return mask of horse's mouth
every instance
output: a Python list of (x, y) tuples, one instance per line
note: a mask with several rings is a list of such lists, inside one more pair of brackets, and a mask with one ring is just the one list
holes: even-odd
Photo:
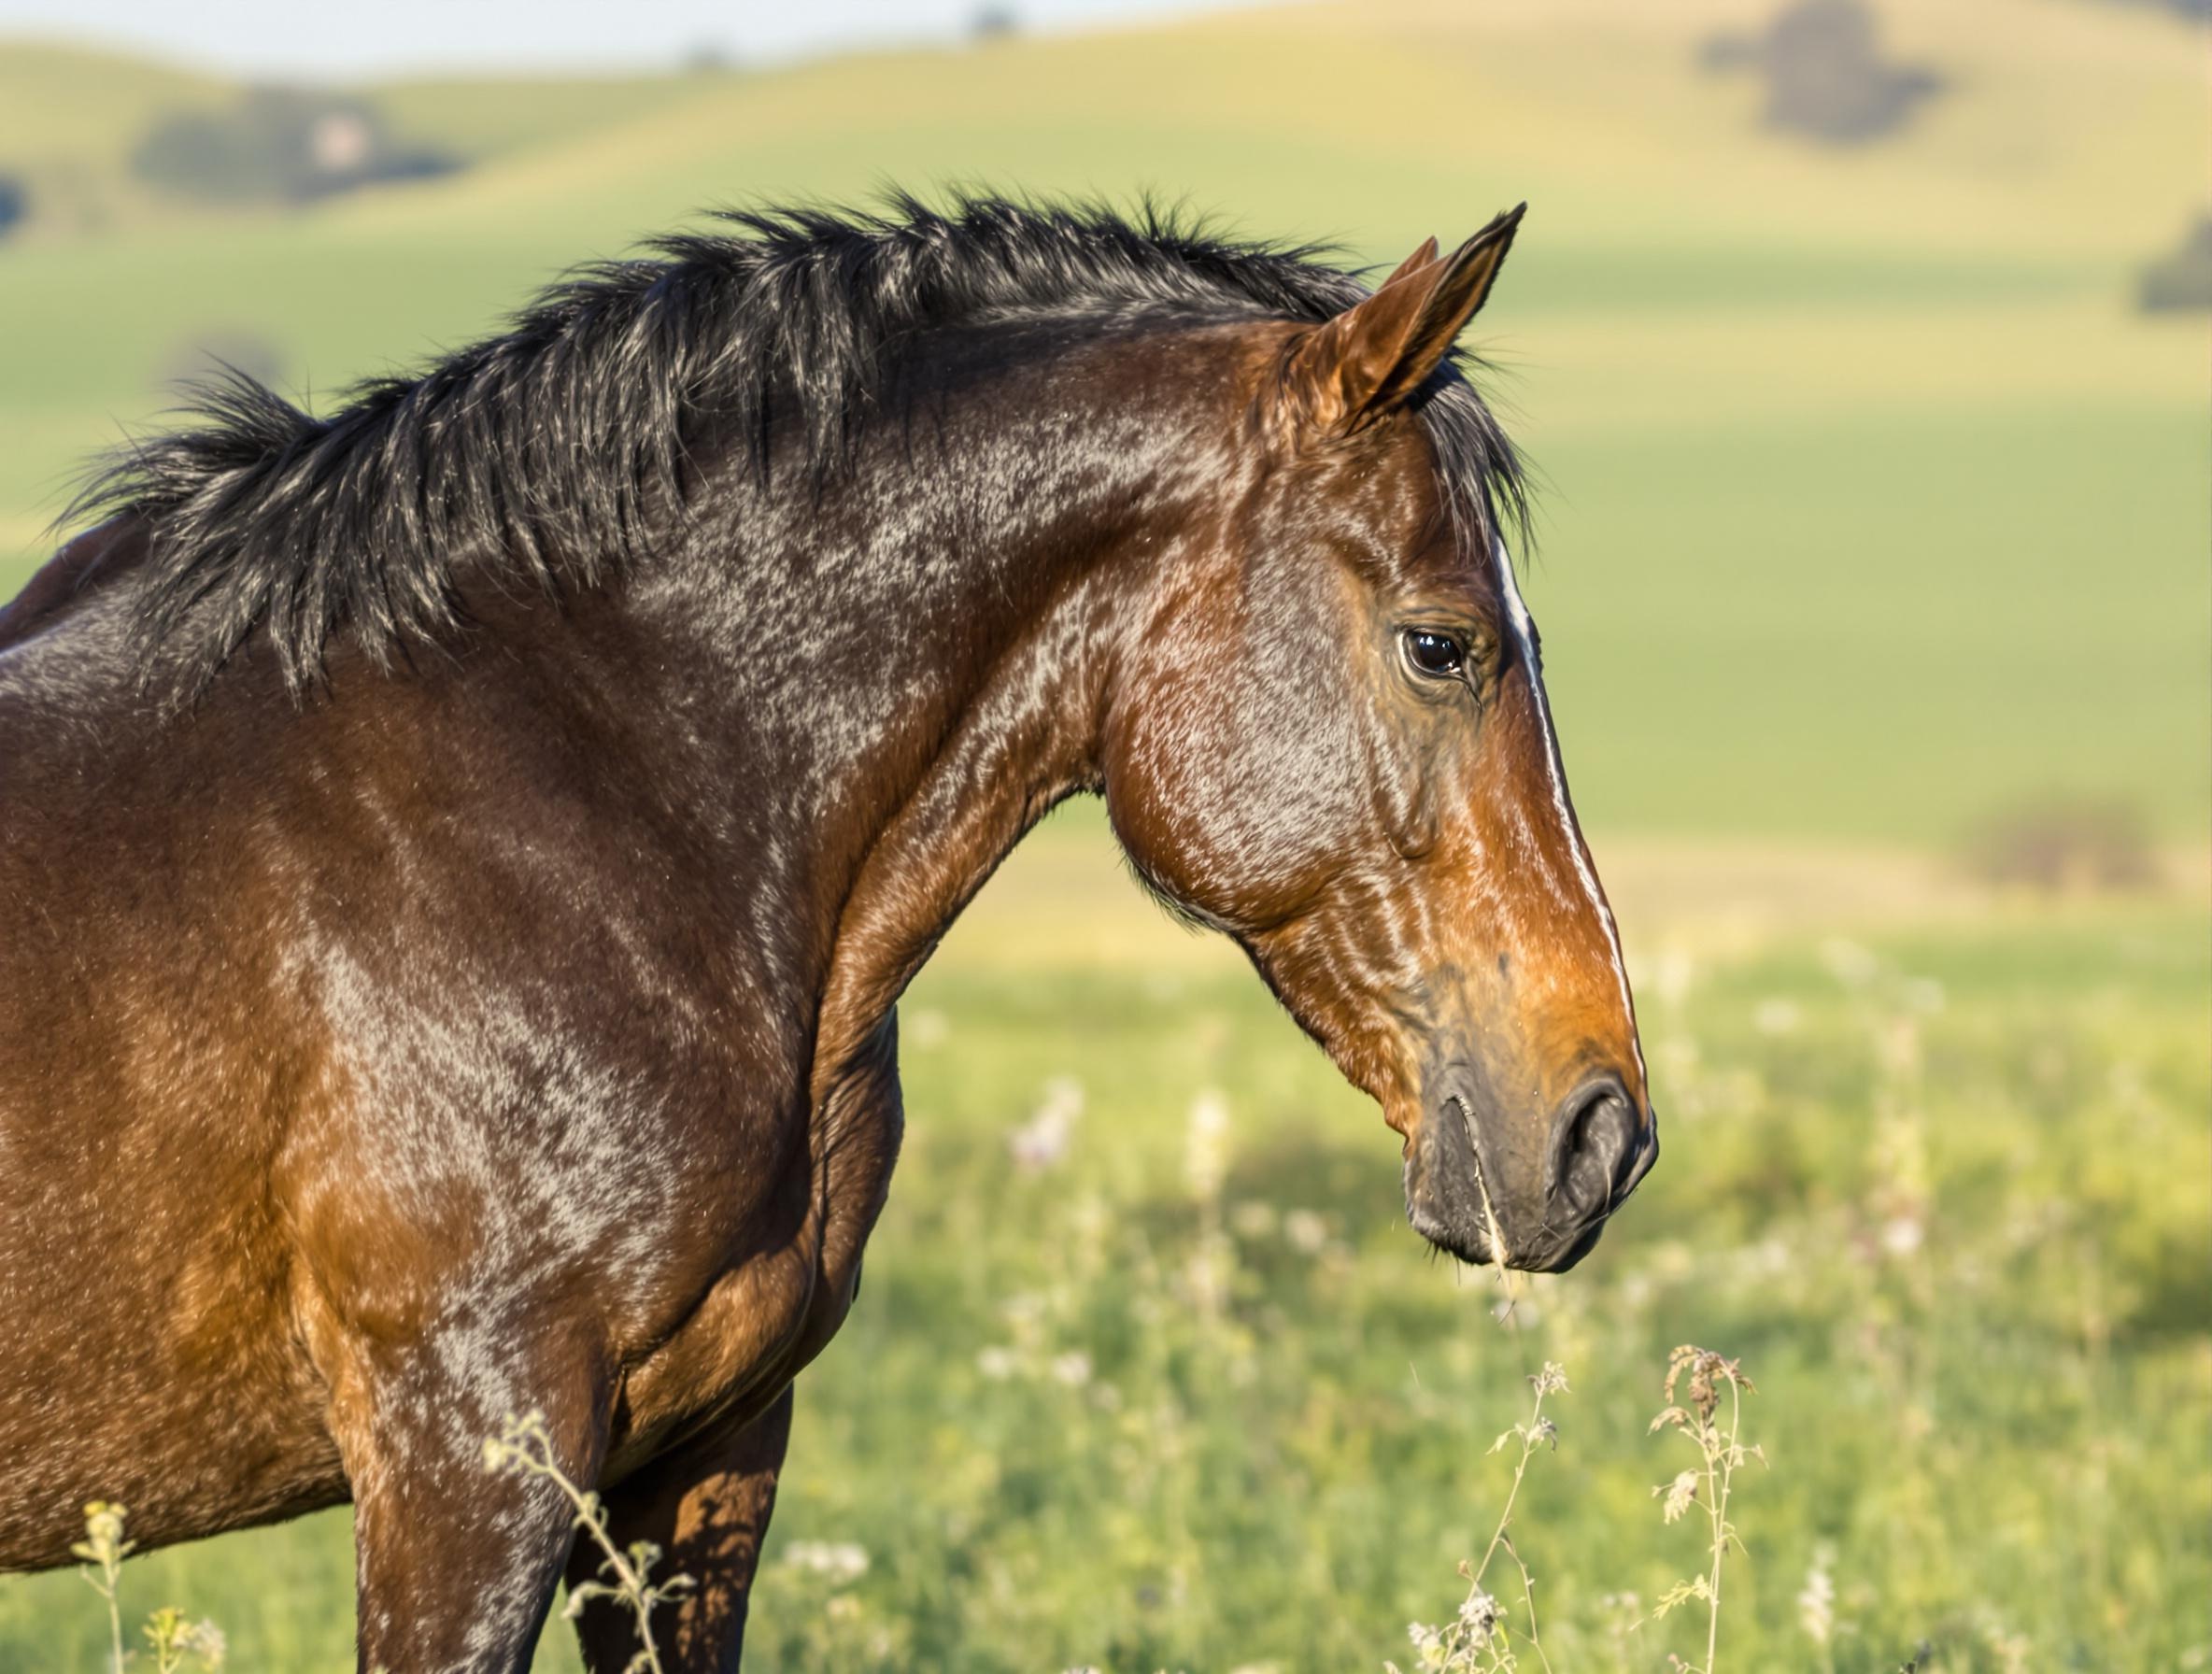
[(1455, 1095), (1444, 1101), (1437, 1115), (1441, 1119), (1424, 1125), (1419, 1141), (1406, 1159), (1404, 1186), (1410, 1224), (1434, 1246), (1470, 1265), (1513, 1265), (1513, 1251), (1499, 1238), (1497, 1214), (1484, 1170), (1476, 1122), (1466, 1099)]
[(1562, 1272), (1577, 1265), (1597, 1243), (1608, 1216), (1601, 1214), (1565, 1236), (1545, 1221), (1518, 1240), (1500, 1238), (1498, 1211), (1475, 1119), (1464, 1099), (1453, 1096), (1443, 1107), (1457, 1119), (1440, 1123), (1409, 1156), (1405, 1166), (1405, 1191), (1410, 1225), (1433, 1246), (1471, 1266), (1496, 1265), (1515, 1270)]
[[(1462, 1225), (1446, 1222), (1423, 1202), (1409, 1202), (1409, 1223), (1431, 1245), (1469, 1266), (1497, 1266), (1496, 1241), (1488, 1221), (1479, 1218)], [(1563, 1272), (1579, 1264), (1595, 1247), (1603, 1231), (1603, 1221), (1589, 1226), (1570, 1242), (1528, 1250), (1510, 1249), (1502, 1266), (1514, 1271)]]
[(1494, 1247), (1488, 1226), (1480, 1223), (1463, 1227), (1449, 1225), (1420, 1202), (1409, 1200), (1409, 1223), (1416, 1232), (1436, 1248), (1470, 1266), (1488, 1266), (1494, 1262)]

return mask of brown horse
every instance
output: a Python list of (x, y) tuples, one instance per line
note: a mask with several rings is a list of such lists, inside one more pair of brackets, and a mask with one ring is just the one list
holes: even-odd
[[(564, 1470), (603, 1492), (619, 1539), (653, 1539), (700, 1583), (663, 1636), (672, 1667), (732, 1669), (801, 1370), (845, 1315), (901, 1136), (893, 1006), (950, 921), (1031, 823), (1071, 792), (1100, 792), (1134, 865), (1170, 904), (1237, 939), (1286, 1006), (1402, 1135), (1411, 1224), (1462, 1258), (1555, 1270), (1580, 1259), (1656, 1148), (1614, 926), (1568, 803), (1528, 624), (1500, 533), (1521, 504), (1513, 454), (1452, 357), (1506, 255), (1518, 211), (1446, 255), (1430, 240), (1375, 292), (1314, 260), (1110, 216), (971, 200), (942, 215), (903, 200), (883, 218), (767, 215), (567, 282), (497, 337), (313, 419), (243, 379), (206, 393), (197, 427), (134, 449), (90, 495), (99, 516), (0, 617), (0, 1569), (64, 1563), (88, 1498), (119, 1497), (149, 1545), (355, 1502), (362, 1668), (520, 1670), (571, 1555), (570, 1516), (546, 1483), (484, 1474), (478, 1450), (509, 1412), (541, 1409)], [(602, 1602), (580, 1619), (591, 1667), (625, 1667), (629, 1624)]]

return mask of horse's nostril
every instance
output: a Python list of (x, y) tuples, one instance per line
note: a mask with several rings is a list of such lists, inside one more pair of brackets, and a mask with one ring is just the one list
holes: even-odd
[(1582, 1085), (1564, 1105), (1555, 1122), (1549, 1185), (1554, 1203), (1584, 1218), (1605, 1213), (1616, 1199), (1638, 1152), (1635, 1111), (1620, 1080), (1609, 1074)]

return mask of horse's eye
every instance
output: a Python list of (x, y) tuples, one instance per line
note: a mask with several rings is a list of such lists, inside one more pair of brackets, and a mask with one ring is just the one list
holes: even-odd
[(1411, 666), (1420, 674), (1433, 678), (1452, 678), (1459, 675), (1465, 665), (1465, 652), (1459, 642), (1449, 635), (1425, 629), (1409, 629), (1403, 634), (1405, 653)]

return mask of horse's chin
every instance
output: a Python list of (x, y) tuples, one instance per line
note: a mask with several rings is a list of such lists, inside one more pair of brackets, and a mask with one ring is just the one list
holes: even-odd
[[(1425, 1203), (1410, 1198), (1407, 1210), (1411, 1226), (1435, 1248), (1468, 1266), (1491, 1266), (1496, 1263), (1495, 1244), (1487, 1225), (1478, 1217), (1460, 1225), (1439, 1214)], [(1538, 1259), (1528, 1259), (1519, 1251), (1510, 1252), (1503, 1266), (1516, 1271), (1563, 1273), (1580, 1263), (1595, 1247), (1605, 1225), (1602, 1220), (1592, 1225), (1569, 1245), (1546, 1249)]]
[(1495, 1253), (1488, 1227), (1478, 1221), (1465, 1226), (1454, 1225), (1421, 1201), (1409, 1198), (1408, 1217), (1412, 1228), (1436, 1249), (1469, 1266), (1488, 1266), (1495, 1261)]

